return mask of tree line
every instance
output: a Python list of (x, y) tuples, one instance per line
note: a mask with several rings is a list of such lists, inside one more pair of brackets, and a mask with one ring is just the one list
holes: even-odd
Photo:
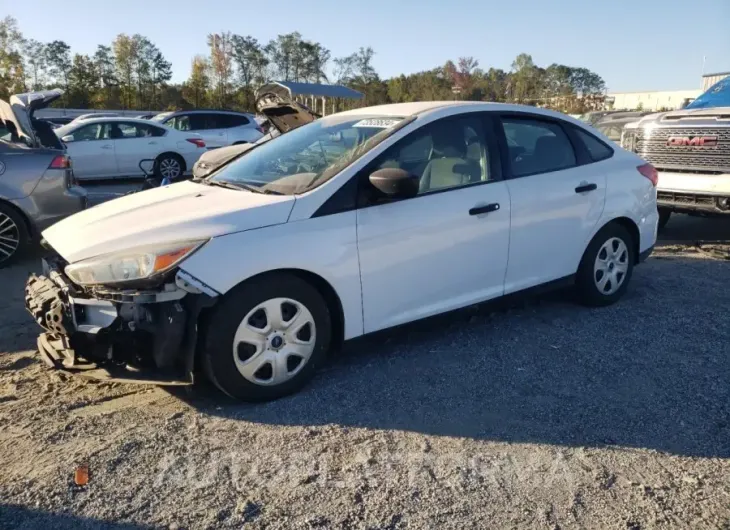
[(207, 38), (208, 54), (193, 57), (190, 76), (183, 83), (172, 83), (172, 65), (150, 39), (141, 35), (120, 34), (108, 45), (100, 44), (93, 55), (74, 53), (65, 41), (42, 42), (24, 38), (14, 17), (6, 17), (0, 23), (0, 98), (7, 99), (11, 94), (56, 87), (64, 89), (64, 98), (56, 105), (71, 108), (168, 110), (212, 107), (254, 111), (255, 89), (270, 80), (342, 84), (365, 94), (363, 101), (338, 102), (339, 107), (413, 101), (458, 99), (524, 103), (555, 108), (567, 112), (582, 112), (605, 92), (605, 83), (599, 75), (586, 68), (554, 64), (544, 67), (536, 65), (529, 54), (522, 53), (515, 58), (509, 71), (497, 68), (482, 69), (473, 57), (463, 57), (426, 71), (382, 79), (372, 65), (375, 52), (371, 47), (362, 47), (348, 56), (332, 58), (330, 51), (320, 43), (305, 39), (299, 32), (280, 35), (267, 43), (260, 43), (255, 37), (226, 32), (210, 34)]

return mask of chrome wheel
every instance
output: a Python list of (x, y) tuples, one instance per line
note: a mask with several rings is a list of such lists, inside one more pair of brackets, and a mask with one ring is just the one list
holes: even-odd
[(594, 282), (599, 291), (604, 295), (611, 295), (619, 289), (625, 280), (629, 266), (629, 252), (625, 242), (621, 239), (616, 237), (612, 237), (605, 242), (600, 248), (597, 255), (594, 266)]
[(250, 311), (239, 324), (233, 340), (233, 356), (236, 367), (244, 378), (257, 385), (279, 385), (294, 377), (308, 362), (314, 351), (316, 339), (316, 329), (314, 319), (310, 311), (301, 303), (289, 298), (273, 298), (259, 304)]
[(20, 245), (20, 231), (18, 227), (11, 217), (1, 212), (0, 213), (0, 262), (10, 259), (17, 251)]
[(172, 158), (164, 158), (159, 165), (159, 172), (163, 177), (172, 179), (178, 177), (182, 172), (182, 168), (180, 163), (178, 159)]

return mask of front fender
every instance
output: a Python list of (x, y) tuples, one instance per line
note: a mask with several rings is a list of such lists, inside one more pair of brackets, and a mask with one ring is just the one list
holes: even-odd
[(362, 307), (356, 226), (356, 211), (350, 211), (337, 214), (318, 217), (226, 235), (214, 238), (181, 265), (181, 269), (193, 276), (224, 295), (241, 283), (259, 274), (284, 269), (298, 269), (317, 275), (329, 283), (341, 301), (344, 317), (344, 338), (349, 339), (363, 334)]

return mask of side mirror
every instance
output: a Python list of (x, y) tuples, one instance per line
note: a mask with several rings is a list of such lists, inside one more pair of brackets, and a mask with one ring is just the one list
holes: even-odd
[(419, 190), (420, 178), (402, 169), (396, 168), (383, 168), (374, 172), (369, 176), (369, 180), (373, 186), (385, 194), (393, 198), (408, 198), (416, 196)]
[(63, 136), (61, 139), (62, 142), (67, 143), (74, 142), (74, 135), (72, 134), (68, 134), (70, 135)]

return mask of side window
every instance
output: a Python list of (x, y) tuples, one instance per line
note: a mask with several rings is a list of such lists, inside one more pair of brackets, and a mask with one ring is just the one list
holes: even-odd
[(73, 133), (75, 141), (88, 141), (110, 139), (110, 124), (106, 123), (93, 123), (95, 124), (90, 124), (75, 130)]
[(190, 116), (186, 115), (178, 115), (165, 122), (165, 124), (177, 130), (183, 131), (187, 131), (191, 130)]
[(227, 114), (223, 115), (219, 115), (219, 119), (222, 120), (222, 127), (228, 128), (242, 126), (246, 125), (250, 123), (249, 119), (246, 116), (233, 114)]
[[(596, 162), (610, 158), (613, 154), (613, 150), (603, 142), (581, 128), (575, 127), (574, 130), (579, 138), (585, 146), (592, 160)], [(620, 133), (618, 136), (618, 141), (620, 141)]]
[(372, 164), (372, 171), (383, 168), (401, 168), (419, 178), (420, 194), (442, 189), (459, 187), (489, 180), (490, 174), (483, 128), (481, 118), (468, 116), (457, 119), (449, 118), (435, 122), (415, 131), (387, 150)]
[(120, 133), (119, 138), (124, 139), (134, 138), (137, 137), (137, 132), (136, 125), (131, 123), (119, 122), (117, 126)]
[(577, 165), (576, 155), (568, 137), (560, 125), (554, 122), (528, 118), (503, 117), (501, 121), (507, 141), (511, 171), (513, 176), (523, 176), (569, 168)]
[(200, 116), (204, 119), (204, 124), (203, 128), (208, 130), (213, 129), (219, 129), (228, 127), (227, 122), (227, 115), (223, 114), (204, 114)]
[(191, 115), (185, 116), (188, 120), (186, 129), (181, 129), (179, 130), (197, 131), (206, 129), (207, 127), (205, 115), (201, 114), (189, 114)]

